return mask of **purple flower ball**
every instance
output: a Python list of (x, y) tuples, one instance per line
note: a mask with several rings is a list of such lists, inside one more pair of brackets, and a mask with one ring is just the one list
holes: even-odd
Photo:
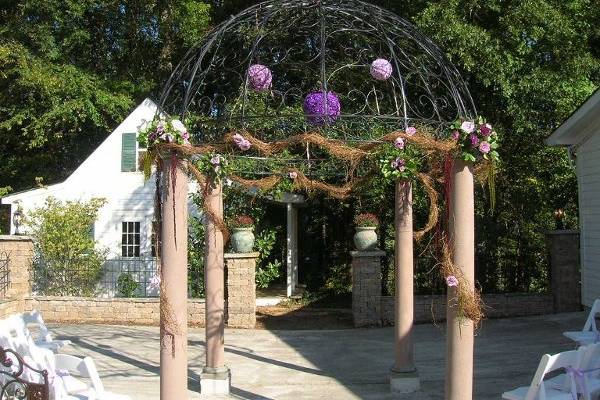
[(370, 68), (370, 72), (373, 78), (377, 80), (383, 81), (388, 79), (392, 75), (393, 69), (392, 65), (389, 61), (385, 59), (380, 58), (373, 61)]
[(335, 93), (319, 91), (320, 92), (313, 92), (307, 95), (304, 102), (304, 112), (309, 122), (315, 125), (321, 125), (327, 122), (333, 122), (341, 115), (341, 105), (339, 99)]
[(272, 74), (269, 68), (263, 65), (259, 64), (254, 64), (249, 67), (248, 72), (248, 81), (251, 88), (259, 92), (265, 91), (271, 88), (272, 82)]

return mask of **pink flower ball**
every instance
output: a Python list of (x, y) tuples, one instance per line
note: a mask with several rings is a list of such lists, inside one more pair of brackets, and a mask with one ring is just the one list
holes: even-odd
[(394, 144), (395, 147), (400, 150), (404, 149), (405, 145), (405, 142), (403, 138), (399, 137), (395, 139)]
[(417, 129), (414, 127), (407, 127), (405, 133), (410, 136), (412, 136), (416, 134), (417, 133)]
[(460, 138), (460, 132), (455, 130), (455, 131), (452, 132), (452, 138), (455, 140), (459, 140)]
[(486, 154), (490, 152), (491, 148), (489, 143), (485, 141), (482, 141), (479, 145), (479, 151), (484, 154)]
[(380, 58), (373, 61), (370, 68), (370, 72), (372, 77), (377, 80), (382, 81), (386, 80), (392, 75), (393, 69), (392, 65), (389, 61), (385, 59)]
[(254, 64), (249, 67), (248, 72), (248, 81), (251, 88), (258, 92), (262, 92), (270, 89), (272, 84), (272, 74), (269, 68), (263, 65), (259, 64)]

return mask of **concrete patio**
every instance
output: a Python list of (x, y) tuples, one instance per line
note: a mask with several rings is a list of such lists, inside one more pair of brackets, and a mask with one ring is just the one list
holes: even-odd
[[(390, 395), (386, 376), (392, 361), (393, 332), (391, 328), (369, 329), (274, 331), (262, 330), (226, 330), (226, 360), (232, 371), (232, 395), (226, 398), (245, 399), (430, 399), (443, 399), (444, 383), (445, 345), (444, 324), (438, 325), (419, 325), (415, 327), (415, 355), (422, 382), (422, 392), (404, 397)], [(488, 320), (477, 333), (475, 369), (475, 400), (499, 399), (504, 390), (529, 383), (542, 354), (557, 352), (573, 348), (574, 344), (562, 336), (562, 331), (582, 328), (586, 316), (584, 312), (534, 317)], [(75, 343), (66, 352), (73, 354), (93, 356), (107, 389), (127, 394), (137, 400), (159, 399), (159, 328), (141, 327), (86, 325), (53, 326), (54, 333)], [(204, 360), (204, 330), (191, 328), (189, 338), (189, 380), (190, 398), (204, 398), (198, 394), (199, 376)]]

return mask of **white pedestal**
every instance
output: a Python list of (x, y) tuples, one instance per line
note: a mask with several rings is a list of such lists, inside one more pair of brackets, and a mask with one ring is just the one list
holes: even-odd
[(417, 370), (409, 372), (398, 372), (390, 371), (390, 389), (392, 393), (397, 393), (401, 394), (410, 393), (414, 393), (420, 389), (420, 379)]
[(205, 367), (200, 375), (200, 392), (202, 395), (223, 394), (229, 394), (231, 385), (231, 374), (228, 367), (216, 368)]

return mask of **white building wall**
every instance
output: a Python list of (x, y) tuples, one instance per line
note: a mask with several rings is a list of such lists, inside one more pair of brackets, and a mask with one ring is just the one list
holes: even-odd
[(581, 240), (580, 244), (581, 250), (582, 280), (582, 303), (587, 306), (591, 306), (595, 299), (600, 298), (600, 134), (596, 133), (580, 146), (577, 152), (577, 161), (579, 192), (580, 224)]
[[(123, 221), (140, 222), (141, 242), (140, 256), (151, 257), (151, 227), (154, 210), (155, 178), (153, 175), (145, 182), (142, 172), (121, 172), (122, 133), (137, 132), (145, 122), (152, 120), (158, 107), (148, 98), (138, 106), (104, 141), (64, 182), (41, 189), (32, 190), (2, 198), (2, 204), (13, 204), (12, 211), (16, 210), (13, 202), (19, 201), (25, 213), (35, 208), (43, 206), (47, 196), (53, 196), (61, 200), (86, 201), (95, 197), (105, 198), (108, 202), (100, 211), (94, 229), (94, 235), (100, 246), (109, 250), (109, 258), (121, 257), (121, 225)], [(194, 182), (190, 182), (190, 192), (194, 192), (197, 186)], [(197, 213), (190, 201), (190, 212)], [(12, 234), (15, 228), (11, 222)]]

